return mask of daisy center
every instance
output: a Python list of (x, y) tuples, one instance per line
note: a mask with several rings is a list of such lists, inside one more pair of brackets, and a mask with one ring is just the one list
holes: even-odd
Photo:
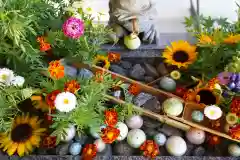
[(8, 76), (6, 74), (2, 74), (4, 75), (1, 75), (1, 79), (6, 80), (7, 80)]
[(104, 67), (106, 65), (105, 61), (101, 60), (97, 62), (96, 65), (100, 67)]
[(176, 62), (180, 62), (181, 63), (187, 62), (189, 59), (189, 55), (184, 51), (178, 51), (174, 53), (173, 58)]
[(214, 116), (215, 115), (215, 111), (211, 110), (210, 113), (211, 116)]
[(64, 99), (63, 102), (65, 104), (69, 104), (69, 100), (68, 99)]
[(28, 124), (21, 124), (19, 125), (18, 125), (13, 129), (11, 133), (11, 137), (12, 141), (17, 142), (24, 142), (29, 139), (32, 135), (33, 131), (32, 127)]
[(201, 96), (200, 97), (200, 103), (202, 103), (206, 105), (211, 105), (216, 104), (217, 101), (216, 98), (213, 93), (209, 90), (203, 90), (199, 91), (197, 95)]

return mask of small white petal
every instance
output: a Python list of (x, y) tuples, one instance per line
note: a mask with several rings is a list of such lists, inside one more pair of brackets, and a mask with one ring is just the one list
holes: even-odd
[(55, 104), (56, 109), (60, 111), (61, 112), (69, 112), (73, 110), (76, 106), (77, 102), (76, 96), (72, 93), (68, 92), (63, 92), (59, 94), (58, 94), (54, 102)]
[(20, 76), (15, 76), (11, 82), (11, 84), (14, 84), (12, 85), (22, 87), (25, 81), (24, 77)]
[(0, 70), (0, 85), (10, 85), (10, 84), (14, 77), (14, 75), (13, 71), (7, 68), (3, 68), (1, 69)]

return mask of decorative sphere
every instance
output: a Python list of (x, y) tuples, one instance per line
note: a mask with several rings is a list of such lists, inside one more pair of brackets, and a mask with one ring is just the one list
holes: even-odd
[(154, 140), (159, 146), (163, 146), (166, 142), (166, 140), (167, 140), (165, 135), (161, 133), (159, 133), (154, 136)]
[(202, 122), (204, 119), (204, 114), (200, 111), (193, 111), (192, 114), (192, 120), (196, 122)]
[(174, 116), (178, 116), (182, 113), (183, 109), (183, 105), (181, 101), (179, 99), (175, 98), (170, 98), (166, 100), (165, 100), (162, 105), (163, 107), (164, 112), (169, 115)]
[(134, 50), (140, 47), (141, 43), (141, 41), (137, 35), (135, 34), (131, 34), (129, 35), (124, 37), (124, 43), (127, 48), (131, 50)]
[(72, 143), (69, 148), (69, 152), (70, 154), (75, 156), (76, 155), (80, 154), (82, 147), (82, 145), (81, 144), (77, 142), (78, 143)]
[(206, 136), (204, 131), (194, 128), (191, 128), (191, 129), (187, 131), (186, 136), (186, 137), (190, 143), (197, 145), (199, 145), (203, 143), (204, 143), (205, 139)]
[(127, 136), (128, 132), (128, 128), (126, 124), (122, 122), (118, 122), (116, 125), (116, 126), (118, 130), (119, 128), (120, 134), (117, 139), (119, 141), (120, 141), (124, 140)]
[(236, 85), (234, 82), (230, 82), (232, 83), (229, 83), (228, 87), (231, 89), (233, 89), (237, 86)]
[(103, 139), (98, 139), (94, 141), (94, 143), (97, 147), (97, 151), (100, 152), (101, 152), (106, 148), (106, 144), (101, 140)]
[[(96, 139), (100, 138), (100, 137), (99, 133), (94, 130), (94, 128), (90, 128), (90, 132), (91, 136), (95, 138)], [(106, 128), (106, 127), (107, 126), (103, 125), (100, 127), (100, 132), (101, 130), (101, 129)]]
[(230, 144), (228, 147), (228, 151), (231, 156), (238, 157), (240, 156), (240, 146), (239, 146), (236, 144)]
[(66, 135), (62, 135), (61, 138), (61, 140), (66, 142), (70, 141), (75, 137), (76, 131), (75, 127), (73, 125), (69, 125), (69, 126), (70, 127), (65, 129)]
[(129, 128), (133, 129), (137, 129), (141, 128), (143, 124), (143, 120), (141, 116), (137, 115), (135, 115), (131, 117), (126, 120), (126, 123)]
[(181, 156), (185, 154), (187, 150), (187, 146), (186, 143), (182, 137), (176, 136), (172, 136), (168, 138), (166, 144), (166, 148), (169, 154), (171, 154), (173, 156)]
[(130, 130), (127, 136), (127, 141), (130, 146), (134, 148), (139, 148), (146, 140), (146, 136), (144, 132), (140, 129), (133, 129), (131, 130)]
[(160, 88), (161, 88), (167, 91), (174, 91), (176, 88), (176, 82), (171, 78), (167, 77), (163, 77), (160, 81), (159, 84)]

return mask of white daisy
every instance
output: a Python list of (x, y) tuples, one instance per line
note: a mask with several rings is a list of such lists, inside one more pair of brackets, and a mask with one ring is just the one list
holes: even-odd
[(20, 76), (15, 76), (11, 82), (11, 84), (14, 84), (12, 85), (22, 87), (25, 81), (24, 77)]
[(56, 97), (55, 101), (54, 101), (56, 109), (60, 111), (61, 112), (69, 112), (73, 110), (76, 106), (77, 102), (76, 96), (72, 93), (68, 92), (61, 92), (63, 93), (59, 93)]
[(215, 120), (219, 119), (222, 115), (222, 111), (218, 106), (214, 105), (209, 105), (211, 106), (206, 106), (204, 109), (204, 113), (206, 117), (207, 117), (211, 120)]
[(4, 68), (0, 69), (0, 85), (10, 85), (12, 80), (13, 80), (14, 76), (14, 72), (11, 70), (7, 68)]

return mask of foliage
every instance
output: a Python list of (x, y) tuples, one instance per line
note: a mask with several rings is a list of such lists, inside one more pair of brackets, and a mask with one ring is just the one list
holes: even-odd
[[(193, 17), (185, 18), (185, 24), (188, 31), (193, 34), (197, 41), (198, 51), (198, 58), (195, 63), (192, 64), (189, 68), (189, 72), (193, 72), (201, 74), (209, 79), (216, 76), (219, 73), (223, 71), (226, 65), (232, 61), (232, 57), (239, 56), (239, 52), (237, 52), (240, 48), (240, 43), (232, 44), (228, 44), (224, 43), (225, 39), (232, 34), (234, 35), (239, 34), (240, 28), (239, 21), (233, 23), (229, 22), (227, 18), (218, 18), (214, 19), (211, 17), (205, 17), (201, 15), (196, 18)], [(202, 36), (207, 36), (211, 42), (205, 44), (201, 43), (200, 44)], [(198, 23), (196, 21), (197, 18)]]
[[(231, 72), (234, 73), (240, 73), (240, 56), (238, 57), (234, 57), (232, 58), (232, 62), (231, 62), (226, 66), (225, 71)], [(240, 55), (240, 52), (238, 52), (239, 53)]]
[(10, 130), (11, 129), (11, 125), (13, 120), (16, 115), (21, 114), (21, 110), (19, 108), (19, 104), (24, 101), (30, 98), (36, 91), (31, 88), (19, 88), (12, 86), (8, 86), (6, 87), (0, 86), (0, 102), (1, 100), (0, 107), (0, 132), (5, 132)]
[[(99, 129), (104, 123), (104, 111), (107, 109), (104, 102), (108, 100), (104, 95), (108, 92), (111, 87), (119, 83), (118, 81), (112, 80), (111, 75), (105, 74), (102, 82), (100, 83), (94, 78), (88, 80), (84, 79), (79, 79), (81, 78), (76, 79), (72, 77), (65, 77), (59, 80), (54, 80), (50, 79), (46, 80), (43, 80), (41, 84), (41, 88), (45, 88), (45, 92), (42, 94), (46, 95), (55, 90), (64, 91), (64, 84), (70, 80), (75, 80), (79, 83), (81, 87), (79, 91), (75, 95), (77, 98), (77, 107), (72, 111), (67, 113), (59, 112), (55, 113), (57, 114), (52, 114), (54, 123), (54, 124), (50, 127), (54, 129), (53, 135), (57, 136), (58, 141), (60, 140), (61, 136), (65, 135), (65, 129), (71, 124), (76, 126), (78, 132), (83, 132), (89, 128)], [(120, 116), (122, 120), (133, 111), (129, 108), (126, 110), (120, 108), (116, 106), (117, 111), (119, 111)]]

